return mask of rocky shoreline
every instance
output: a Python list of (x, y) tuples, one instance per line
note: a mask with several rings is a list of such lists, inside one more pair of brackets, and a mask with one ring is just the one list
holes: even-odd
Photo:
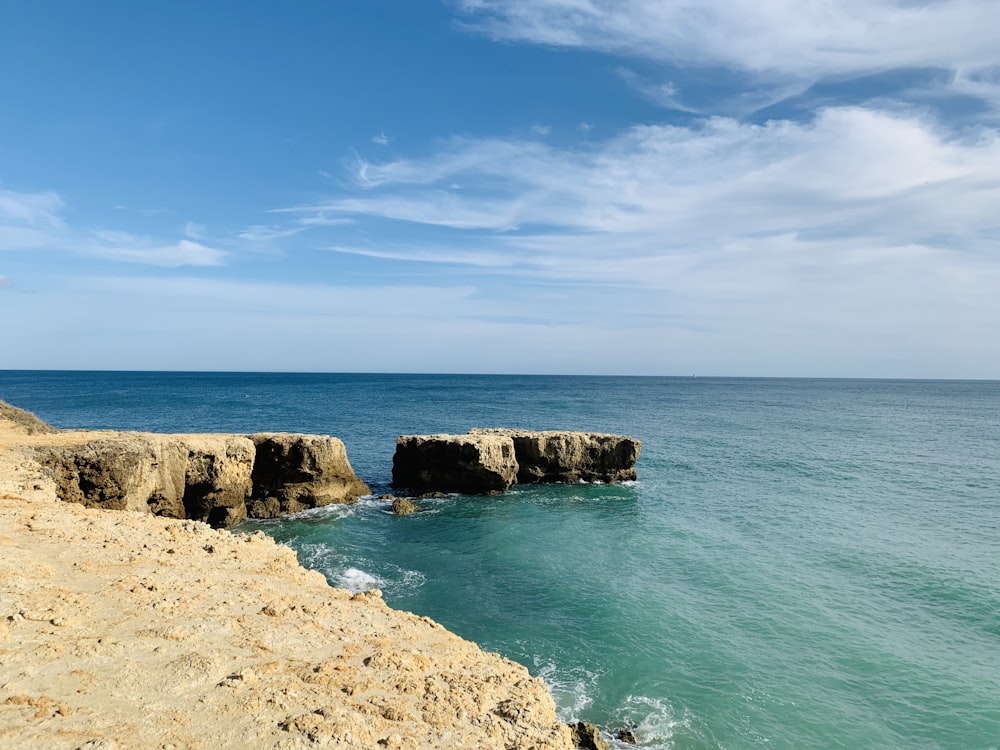
[[(523, 748), (567, 750), (583, 742), (580, 731), (559, 723), (548, 687), (519, 664), (482, 650), (427, 619), (386, 607), (378, 590), (357, 594), (329, 587), (323, 575), (300, 567), (293, 552), (259, 533), (246, 537), (211, 528), (229, 526), (247, 516), (268, 517), (334, 502), (352, 502), (369, 490), (352, 472), (342, 443), (334, 437), (264, 433), (252, 435), (172, 435), (58, 430), (0, 401), (0, 747), (82, 748)], [(508, 431), (477, 436), (487, 441), (514, 441)]]

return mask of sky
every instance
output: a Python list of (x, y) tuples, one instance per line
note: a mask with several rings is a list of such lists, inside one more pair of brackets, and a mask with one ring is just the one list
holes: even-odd
[(1000, 379), (1000, 3), (994, 0), (342, 0), (135, 3), (129, 0), (0, 0), (0, 369), (57, 369), (608, 374)]

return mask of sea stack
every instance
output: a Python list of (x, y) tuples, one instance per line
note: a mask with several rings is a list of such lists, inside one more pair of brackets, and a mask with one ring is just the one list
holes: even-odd
[(393, 465), (393, 486), (417, 492), (438, 491), (471, 494), (493, 494), (505, 491), (515, 483), (565, 482), (570, 483), (582, 481), (612, 483), (636, 478), (635, 464), (641, 450), (641, 442), (631, 437), (589, 432), (555, 431), (534, 431), (503, 428), (477, 428), (464, 435), (407, 435), (398, 437)]

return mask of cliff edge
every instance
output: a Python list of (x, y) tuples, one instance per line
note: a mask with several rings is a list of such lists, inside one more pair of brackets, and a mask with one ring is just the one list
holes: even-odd
[(38, 447), (73, 444), (69, 436), (0, 417), (0, 746), (62, 748), (195, 748), (512, 748), (570, 750), (570, 730), (556, 720), (553, 702), (544, 683), (513, 662), (483, 651), (428, 619), (387, 608), (378, 592), (355, 594), (329, 587), (322, 575), (299, 567), (293, 552), (261, 534), (240, 537), (197, 522), (129, 512), (113, 513), (57, 500), (57, 478), (39, 462)]

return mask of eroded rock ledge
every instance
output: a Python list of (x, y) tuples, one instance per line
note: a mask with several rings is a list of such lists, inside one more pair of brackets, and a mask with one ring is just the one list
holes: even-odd
[(204, 521), (217, 528), (227, 528), (248, 517), (267, 518), (334, 503), (351, 503), (371, 491), (354, 473), (341, 440), (328, 436), (283, 433), (231, 434), (163, 434), (134, 432), (57, 430), (25, 412), (0, 402), (0, 422), (31, 439), (27, 448), (55, 482), (58, 499), (104, 509), (140, 511), (171, 518)]
[(636, 478), (635, 464), (641, 450), (641, 442), (631, 437), (589, 432), (554, 431), (534, 431), (500, 428), (476, 428), (464, 435), (405, 435), (398, 438), (393, 463), (393, 486), (419, 492), (440, 491), (473, 494), (493, 494), (505, 491), (515, 483), (565, 482), (572, 483), (580, 481), (612, 483)]
[[(22, 413), (9, 420), (0, 401), (0, 695), (0, 747), (69, 750), (108, 748), (190, 748), (196, 750), (347, 748), (455, 750), (462, 748), (531, 748), (535, 750), (572, 750), (571, 730), (556, 719), (554, 703), (543, 681), (518, 664), (479, 649), (428, 619), (385, 607), (377, 590), (358, 594), (330, 588), (322, 574), (300, 567), (293, 552), (260, 534), (239, 537), (195, 522), (135, 513), (107, 513), (58, 500), (54, 470), (39, 463), (40, 456), (84, 457), (66, 468), (79, 492), (125, 508), (157, 487), (163, 508), (185, 506), (181, 485), (199, 486), (198, 503), (227, 491), (259, 482), (245, 466), (246, 453), (275, 436), (159, 436), (131, 433), (75, 433), (51, 430)], [(310, 482), (338, 484), (316, 466), (285, 475), (287, 463), (308, 464), (289, 456), (310, 442), (280, 435), (270, 468), (289, 479), (268, 490), (280, 509), (324, 495), (318, 489), (305, 491)], [(127, 467), (137, 461), (158, 471), (146, 479)]]

